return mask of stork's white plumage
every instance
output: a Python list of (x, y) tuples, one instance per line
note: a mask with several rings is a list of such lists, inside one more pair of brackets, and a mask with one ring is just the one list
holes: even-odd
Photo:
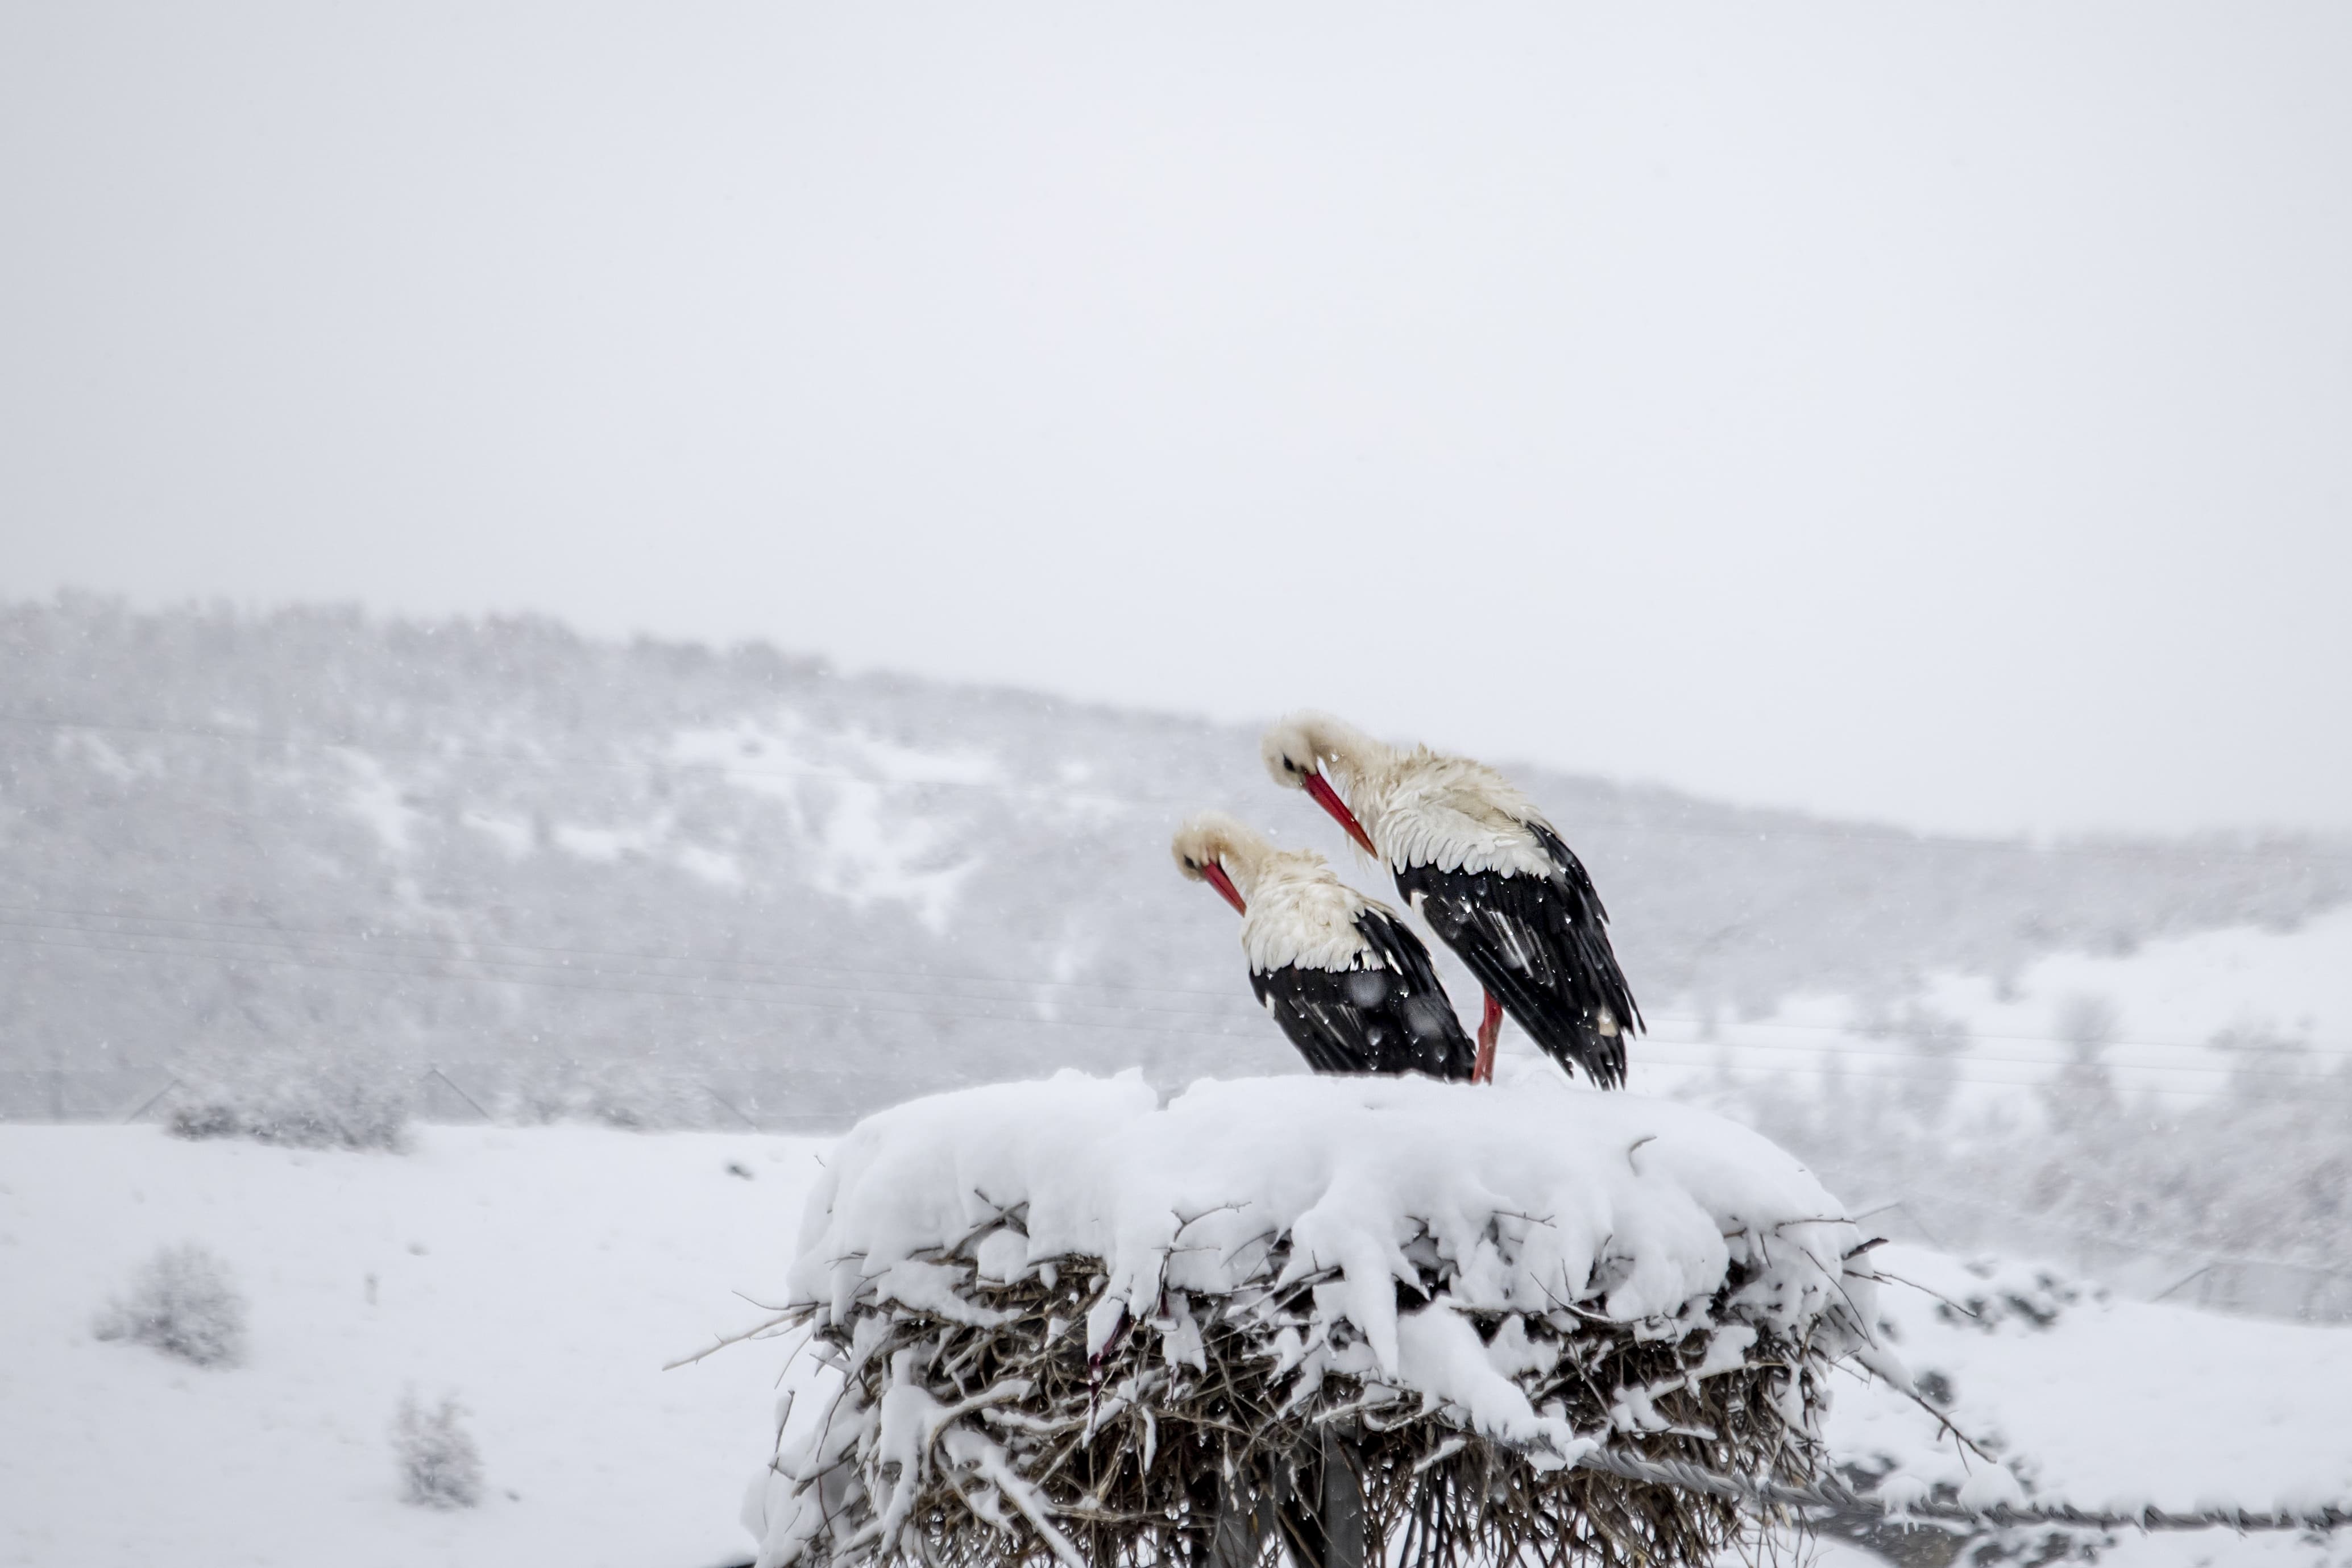
[(1502, 1011), (1507, 1011), (1545, 1051), (1604, 1088), (1622, 1086), (1625, 1073), (1624, 1034), (1641, 1028), (1641, 1016), (1607, 936), (1605, 910), (1585, 868), (1531, 801), (1493, 769), (1469, 759), (1389, 746), (1328, 715), (1299, 712), (1269, 728), (1262, 742), (1265, 763), (1276, 784), (1307, 791), (1363, 848), (1392, 871), (1401, 894), (1464, 961), (1487, 990), (1486, 1016), (1479, 1033), (1476, 1078), (1488, 1078)]
[(1243, 914), (1242, 939), (1255, 993), (1314, 1070), (1324, 1072), (1422, 1073), (1446, 1079), (1468, 1078), (1475, 1065), (1475, 1047), (1454, 1013), (1424, 946), (1395, 911), (1340, 883), (1322, 856), (1310, 850), (1284, 850), (1230, 816), (1204, 812), (1183, 824), (1171, 847), (1179, 869), (1188, 879), (1209, 882)]

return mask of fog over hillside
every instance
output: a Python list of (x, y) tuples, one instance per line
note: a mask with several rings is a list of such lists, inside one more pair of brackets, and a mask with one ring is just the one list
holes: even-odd
[[(1250, 1004), (1229, 912), (1167, 864), (1168, 831), (1187, 810), (1218, 805), (1331, 852), (1352, 880), (1386, 892), (1307, 803), (1265, 783), (1250, 729), (886, 675), (847, 675), (769, 647), (590, 640), (546, 619), (386, 621), (342, 608), (140, 610), (71, 595), (0, 612), (0, 1110), (118, 1114), (186, 1062), (291, 1051), (436, 1066), (476, 1099), (568, 1074), (654, 1069), (769, 1115), (834, 1117), (940, 1086), (1072, 1065), (1100, 1070), (1139, 1062), (1158, 1079), (1295, 1068), (1293, 1054)], [(1801, 989), (1898, 1003), (1935, 970), (2005, 976), (2053, 950), (2126, 951), (2147, 939), (2251, 921), (2285, 928), (2352, 895), (2352, 845), (2298, 838), (2030, 843), (1943, 837), (1699, 800), (1670, 790), (1515, 766), (1496, 758), (1548, 810), (1595, 873), (1635, 993), (1653, 1013), (1754, 1012)]]

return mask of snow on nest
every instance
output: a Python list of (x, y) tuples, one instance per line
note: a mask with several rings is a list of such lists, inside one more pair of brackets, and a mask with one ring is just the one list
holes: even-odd
[[(981, 1277), (1009, 1282), (1075, 1257), (1100, 1261), (1108, 1285), (1087, 1326), (1089, 1352), (1105, 1345), (1123, 1318), (1150, 1319), (1167, 1290), (1226, 1296), (1261, 1279), (1276, 1237), (1289, 1243), (1283, 1282), (1336, 1269), (1317, 1293), (1319, 1313), (1353, 1324), (1382, 1380), (1465, 1405), (1492, 1435), (1562, 1452), (1568, 1446), (1486, 1363), (1463, 1312), (1543, 1315), (1576, 1307), (1622, 1322), (1695, 1325), (1738, 1266), (1745, 1279), (1726, 1308), (1732, 1318), (1802, 1335), (1821, 1322), (1849, 1344), (1874, 1320), (1869, 1283), (1844, 1271), (1860, 1236), (1839, 1204), (1796, 1159), (1751, 1131), (1689, 1105), (1553, 1086), (1500, 1089), (1404, 1079), (1299, 1077), (1197, 1083), (1164, 1106), (1137, 1074), (1103, 1080), (1066, 1071), (1047, 1081), (986, 1087), (911, 1101), (867, 1119), (839, 1142), (812, 1198), (791, 1280), (793, 1300), (816, 1304), (822, 1321), (844, 1324), (865, 1304), (902, 1306), (965, 1321), (978, 1307), (954, 1294), (955, 1271), (933, 1260), (1017, 1208), (1024, 1223), (989, 1234), (974, 1260)], [(1397, 1282), (1418, 1293), (1433, 1272), (1442, 1284), (1428, 1307), (1399, 1314)]]

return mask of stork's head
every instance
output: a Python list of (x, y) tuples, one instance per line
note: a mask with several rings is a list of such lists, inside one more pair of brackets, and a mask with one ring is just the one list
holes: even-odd
[(1262, 754), (1269, 774), (1278, 785), (1303, 790), (1329, 814), (1364, 852), (1379, 859), (1379, 852), (1367, 832), (1326, 775), (1336, 774), (1343, 785), (1360, 785), (1383, 748), (1368, 736), (1328, 714), (1304, 710), (1287, 716), (1267, 729), (1262, 740)]
[(1235, 819), (1220, 812), (1202, 812), (1186, 820), (1176, 833), (1171, 847), (1180, 873), (1191, 880), (1209, 882), (1238, 912), (1246, 913), (1246, 901), (1234, 879), (1254, 885), (1256, 868), (1270, 847), (1263, 837)]

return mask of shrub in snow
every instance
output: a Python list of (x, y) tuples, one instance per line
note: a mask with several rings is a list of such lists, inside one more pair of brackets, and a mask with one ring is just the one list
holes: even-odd
[(447, 1510), (476, 1507), (482, 1493), (481, 1462), (476, 1444), (461, 1424), (465, 1410), (449, 1396), (429, 1410), (422, 1406), (412, 1391), (404, 1396), (394, 1427), (394, 1443), (406, 1501), (417, 1505)]
[(1946, 1323), (1968, 1323), (1990, 1334), (2005, 1324), (2017, 1323), (2037, 1331), (2053, 1329), (2065, 1311), (2082, 1300), (2084, 1290), (2072, 1281), (2045, 1268), (1983, 1258), (1966, 1265), (1968, 1274), (1983, 1284), (1938, 1300), (1935, 1314)]
[(1896, 1033), (1914, 1055), (1905, 1083), (1906, 1099), (1914, 1114), (1929, 1121), (1939, 1119), (1951, 1103), (1958, 1085), (1957, 1060), (1968, 1049), (1969, 1031), (1962, 1022), (1914, 1004), (1906, 1012)]
[(2063, 998), (2053, 1015), (2058, 1037), (2071, 1046), (2076, 1060), (2094, 1060), (2116, 1039), (2120, 1024), (2120, 1013), (2110, 997), (2092, 993), (2075, 993)]
[(563, 1063), (524, 1078), (499, 1100), (500, 1120), (532, 1125), (562, 1121), (587, 1121), (626, 1130), (700, 1129), (735, 1123), (697, 1079), (664, 1071), (644, 1063), (624, 1061), (594, 1064)]
[(231, 1281), (225, 1265), (205, 1247), (191, 1244), (163, 1249), (142, 1268), (128, 1297), (117, 1300), (99, 1317), (94, 1332), (102, 1340), (124, 1339), (142, 1342), (201, 1366), (232, 1366), (242, 1359), (247, 1331), (247, 1304)]
[(1846, 1268), (1860, 1235), (1811, 1174), (1758, 1136), (1687, 1106), (1559, 1087), (1511, 1090), (1412, 1079), (1310, 1078), (1197, 1084), (1163, 1108), (1144, 1081), (1064, 1076), (919, 1100), (871, 1118), (841, 1141), (810, 1204), (787, 1305), (770, 1328), (807, 1327), (774, 1462), (746, 1501), (764, 1563), (1076, 1566), (1257, 1557), (1271, 1531), (1361, 1534), (1362, 1561), (1420, 1567), (1483, 1560), (1612, 1564), (1711, 1562), (1748, 1528), (1738, 1505), (1705, 1493), (1622, 1480), (1606, 1463), (1669, 1460), (1803, 1484), (1822, 1473), (1818, 1416), (1832, 1361), (1851, 1352), (1895, 1367), (1868, 1338), (1874, 1284)]
[(268, 1057), (203, 1065), (188, 1070), (186, 1085), (175, 1098), (167, 1125), (174, 1135), (193, 1139), (238, 1137), (283, 1145), (399, 1151), (406, 1146), (411, 1103), (407, 1086), (389, 1069), (362, 1061), (297, 1057)]

